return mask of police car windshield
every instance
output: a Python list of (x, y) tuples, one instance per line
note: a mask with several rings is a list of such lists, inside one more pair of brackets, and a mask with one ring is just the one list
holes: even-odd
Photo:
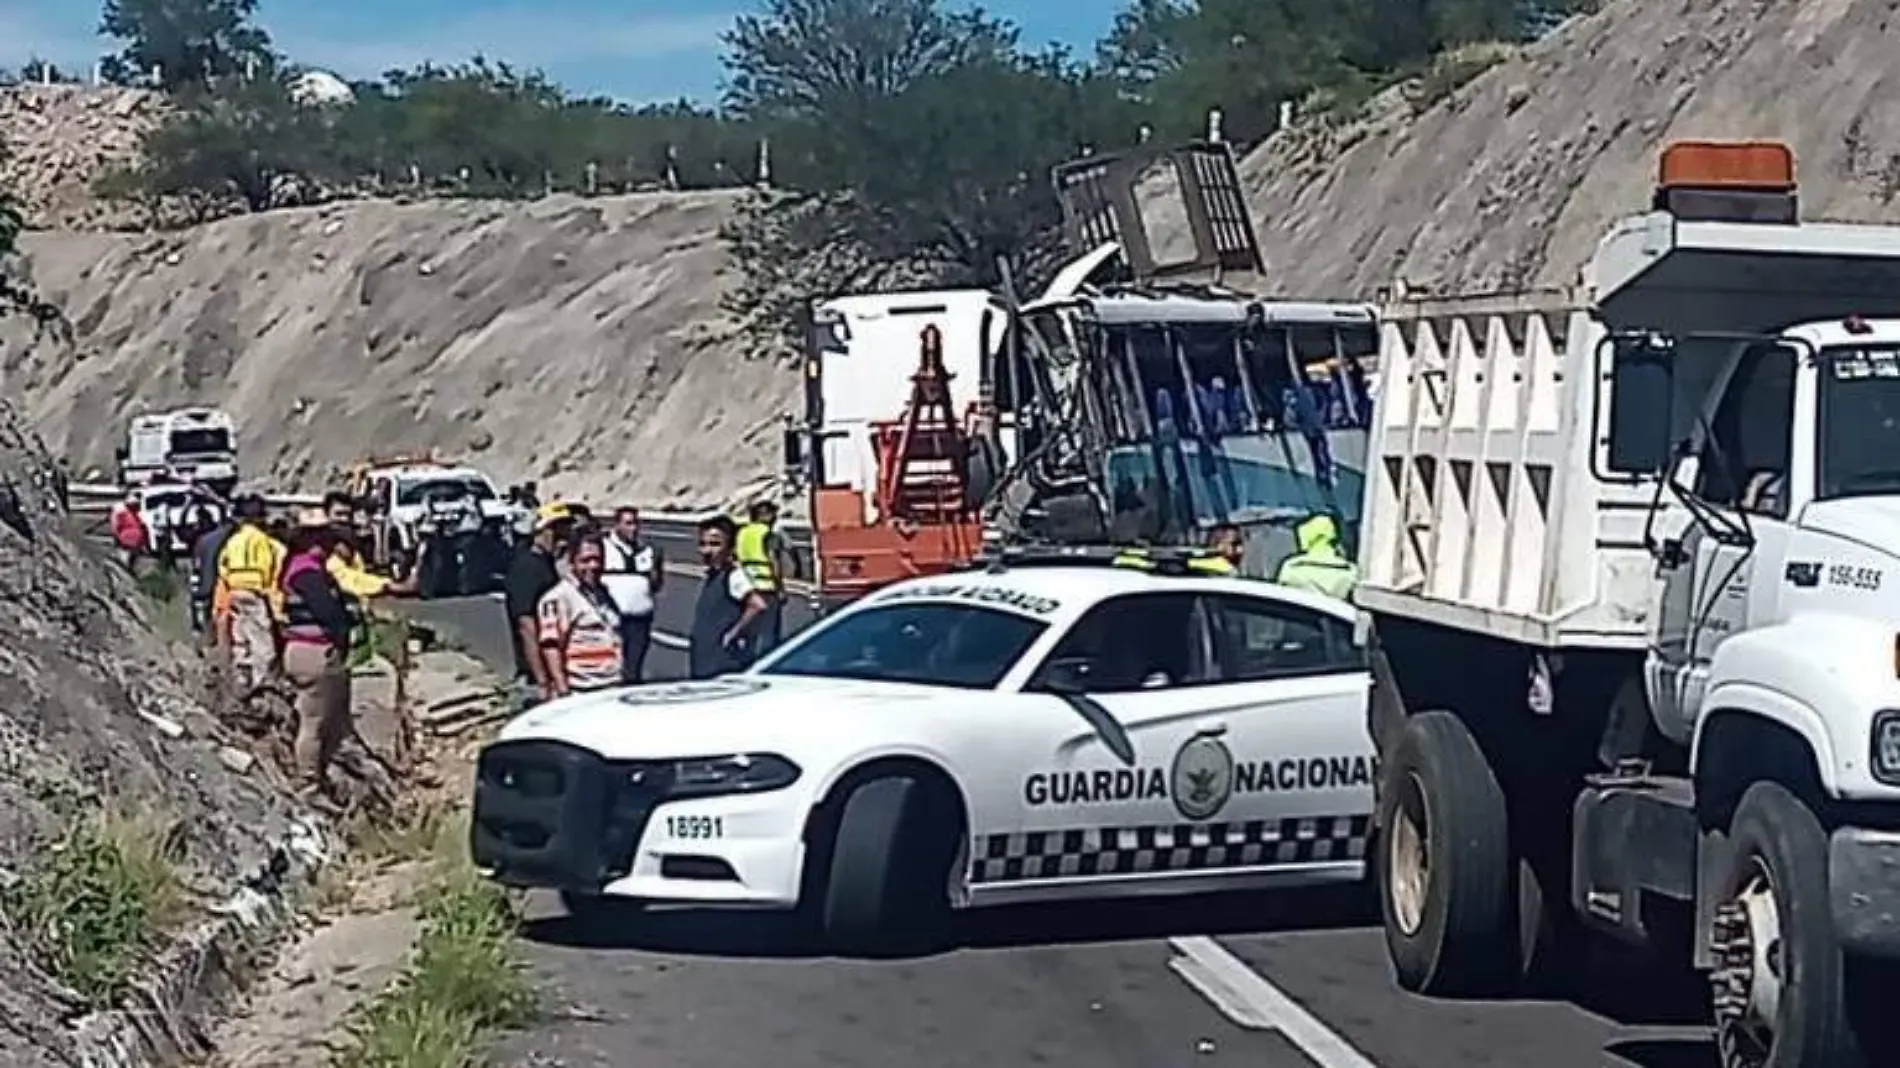
[(993, 689), (1046, 629), (1046, 624), (1009, 611), (966, 604), (914, 602), (867, 608), (838, 618), (760, 669), (762, 675), (813, 676), (894, 682), (971, 689)]

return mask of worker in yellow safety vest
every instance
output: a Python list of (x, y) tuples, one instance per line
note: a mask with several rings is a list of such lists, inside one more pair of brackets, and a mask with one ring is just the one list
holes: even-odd
[(1314, 514), (1304, 521), (1295, 529), (1297, 552), (1282, 563), (1276, 578), (1277, 583), (1286, 587), (1319, 593), (1342, 600), (1348, 600), (1359, 579), (1356, 565), (1341, 552), (1339, 530), (1334, 520), (1326, 514)]
[(769, 501), (757, 501), (748, 509), (748, 522), (739, 528), (734, 545), (734, 558), (750, 581), (753, 589), (766, 601), (767, 611), (755, 621), (751, 646), (754, 659), (774, 649), (781, 639), (784, 601), (784, 578), (791, 570), (791, 562), (782, 538), (774, 529), (779, 515), (777, 506)]
[(262, 498), (253, 494), (241, 497), (234, 503), (237, 524), (217, 556), (217, 600), (221, 615), (219, 632), (230, 655), (230, 663), (243, 692), (248, 694), (264, 684), (273, 673), (277, 659), (276, 626), (283, 616), (283, 596), (280, 579), (286, 556), (286, 546), (265, 531), (265, 506)]

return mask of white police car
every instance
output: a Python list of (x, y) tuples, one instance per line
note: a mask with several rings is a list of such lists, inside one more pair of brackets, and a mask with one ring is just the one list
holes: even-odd
[(808, 629), (748, 672), (712, 680), (640, 686), (555, 701), (514, 719), (480, 758), (471, 835), (476, 864), (506, 885), (557, 888), (576, 914), (627, 900), (801, 910), (839, 944), (874, 945), (882, 934), (932, 938), (951, 909), (1028, 901), (1304, 885), (1362, 878), (1376, 764), (1366, 725), (1369, 676), (1348, 605), (1249, 579), (1107, 568), (1092, 556), (1007, 555), (1001, 565), (889, 586)]

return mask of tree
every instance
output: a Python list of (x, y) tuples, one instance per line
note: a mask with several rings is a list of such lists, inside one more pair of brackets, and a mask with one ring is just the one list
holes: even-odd
[(1018, 276), (1035, 276), (1048, 262), (1060, 212), (1050, 182), (1051, 168), (1090, 149), (1115, 149), (1131, 144), (1140, 125), (1139, 107), (1119, 95), (1113, 82), (1074, 64), (1061, 51), (1029, 56), (984, 57), (921, 80), (872, 111), (858, 166), (847, 187), (867, 210), (860, 234), (888, 258), (917, 250), (948, 267), (946, 282), (992, 284), (998, 259), (1007, 260)]
[(1474, 42), (1526, 40), (1547, 31), (1555, 20), (1596, 7), (1595, 0), (1333, 0), (1325, 5), (1288, 0), (1130, 0), (1097, 51), (1097, 66), (1153, 109), (1158, 135), (1170, 140), (1199, 135), (1209, 109), (1222, 109), (1226, 138), (1247, 145), (1274, 131), (1280, 105), (1320, 90), (1350, 104), (1399, 79), (1421, 72), (1434, 55)]
[(37, 55), (33, 55), (14, 72), (0, 71), (0, 84), (75, 84), (83, 81), (77, 74)]
[(159, 86), (169, 89), (208, 84), (222, 78), (266, 74), (275, 63), (268, 34), (252, 22), (258, 0), (105, 0), (99, 34), (124, 42), (121, 51), (106, 60), (102, 70), (107, 79), (123, 84), (139, 83), (155, 72)]
[(1029, 56), (1018, 51), (1015, 27), (977, 12), (948, 12), (933, 0), (770, 0), (763, 14), (741, 17), (726, 39), (729, 107), (771, 131), (790, 187), (854, 217), (849, 231), (874, 259), (925, 257), (970, 280), (990, 277), (997, 257), (1022, 256), (1056, 218), (1047, 170), (1088, 143), (1131, 140), (1139, 124), (1116, 97), (1113, 83), (1090, 75), (1059, 52)]
[(730, 305), (750, 325), (754, 353), (793, 351), (794, 311), (804, 299), (852, 288), (898, 284), (982, 285), (994, 282), (999, 259), (1029, 278), (1051, 263), (1060, 212), (1049, 181), (1050, 168), (1087, 148), (1112, 149), (1132, 142), (1141, 124), (1139, 104), (1124, 98), (1117, 83), (1074, 62), (1065, 52), (1023, 53), (1013, 27), (979, 13), (947, 13), (931, 0), (774, 0), (763, 15), (742, 18), (728, 41), (728, 106), (771, 132), (776, 175), (789, 191), (754, 201), (728, 232), (728, 246), (747, 280)]
[(1017, 35), (1012, 27), (979, 11), (947, 12), (934, 0), (767, 0), (763, 13), (739, 16), (724, 38), (727, 78), (726, 106), (738, 116), (755, 119), (833, 119), (901, 93), (920, 80), (960, 67), (972, 60), (1004, 56), (1014, 51)]
[(145, 137), (136, 185), (153, 196), (182, 198), (196, 205), (195, 215), (200, 219), (216, 212), (222, 204), (235, 198), (253, 213), (278, 206), (293, 187), (307, 185), (324, 163), (328, 133), (316, 111), (302, 107), (292, 97), (287, 76), (231, 84), (185, 98), (183, 112)]

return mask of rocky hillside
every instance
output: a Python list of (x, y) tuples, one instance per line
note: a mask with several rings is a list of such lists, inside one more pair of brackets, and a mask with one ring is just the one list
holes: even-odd
[(27, 399), (32, 417), (52, 445), (80, 466), (108, 468), (130, 413), (188, 402), (221, 403), (240, 419), (246, 468), (282, 486), (311, 486), (364, 453), (432, 448), (470, 457), (505, 481), (534, 476), (551, 488), (601, 499), (696, 503), (729, 495), (776, 462), (774, 418), (791, 405), (797, 379), (780, 368), (745, 362), (727, 339), (717, 304), (728, 283), (718, 231), (735, 194), (703, 193), (584, 199), (559, 197), (524, 206), (458, 201), (416, 204), (348, 203), (231, 219), (172, 235), (41, 233), (25, 241), (29, 270), (46, 295), (62, 305), (77, 328), (79, 347), (13, 344), (0, 354), (0, 387)]
[(1892, 0), (1612, 0), (1599, 15), (1575, 20), (1556, 35), (1492, 69), (1417, 118), (1404, 106), (1387, 106), (1367, 120), (1332, 129), (1310, 125), (1290, 130), (1248, 157), (1244, 169), (1265, 252), (1284, 289), (1310, 295), (1369, 296), (1395, 281), (1434, 292), (1471, 292), (1573, 282), (1610, 220), (1647, 207), (1660, 145), (1681, 138), (1773, 138), (1790, 142), (1797, 154), (1804, 217), (1842, 221), (1900, 221), (1900, 87), (1900, 69), (1891, 60), (1900, 35)]
[(32, 227), (97, 228), (122, 224), (136, 217), (132, 208), (102, 203), (92, 192), (92, 184), (103, 172), (136, 159), (140, 139), (163, 115), (163, 96), (146, 90), (70, 85), (30, 85), (0, 88), (0, 136), (5, 139), (6, 159), (0, 162), (0, 185), (18, 197)]
[[(184, 863), (186, 904), (198, 909), (211, 904), (257, 873), (288, 828), (289, 807), (255, 775), (243, 778), (228, 771), (218, 757), (218, 726), (196, 701), (197, 685), (185, 675), (188, 659), (157, 633), (129, 575), (74, 536), (57, 503), (51, 459), (12, 406), (0, 400), (0, 678), (7, 679), (7, 698), (0, 711), (0, 900), (8, 921), (0, 927), (0, 1008), (9, 1024), (0, 1030), (0, 1064), (27, 1066), (81, 1063), (69, 1023), (84, 1009), (74, 988), (75, 975), (50, 975), (48, 949), (59, 944), (58, 923), (78, 923), (83, 939), (100, 920), (97, 900), (76, 896), (93, 883), (72, 862), (56, 868), (69, 882), (52, 882), (50, 845), (66, 841), (76, 862), (97, 838), (69, 838), (84, 812), (109, 804), (152, 814), (158, 841), (172, 824)], [(74, 958), (67, 967), (99, 966), (101, 960)], [(99, 951), (73, 942), (81, 954)]]

